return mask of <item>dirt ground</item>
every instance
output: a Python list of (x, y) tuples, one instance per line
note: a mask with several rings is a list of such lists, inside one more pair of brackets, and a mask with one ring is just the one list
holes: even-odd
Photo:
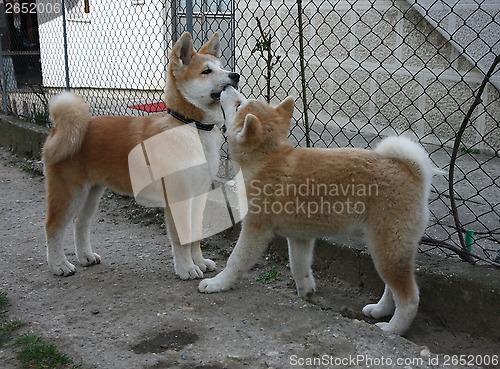
[[(85, 368), (150, 369), (175, 368), (219, 369), (228, 368), (400, 368), (453, 368), (445, 355), (446, 350), (435, 350), (437, 336), (449, 348), (468, 349), (463, 336), (441, 331), (426, 342), (422, 335), (414, 334), (413, 341), (383, 332), (371, 323), (361, 320), (358, 309), (372, 298), (341, 281), (334, 283), (318, 280), (319, 294), (311, 303), (297, 299), (288, 268), (265, 257), (235, 289), (225, 293), (205, 295), (197, 291), (198, 281), (181, 281), (174, 275), (171, 252), (160, 226), (162, 220), (154, 210), (138, 210), (130, 201), (106, 192), (95, 222), (92, 239), (95, 251), (102, 256), (102, 264), (88, 268), (80, 267), (74, 276), (63, 278), (52, 275), (46, 265), (43, 223), (45, 214), (43, 179), (41, 175), (21, 169), (20, 162), (4, 149), (0, 149), (0, 290), (7, 293), (12, 303), (9, 316), (29, 323), (24, 329), (46, 337)], [(221, 270), (231, 250), (233, 241), (216, 238), (206, 240), (205, 256), (215, 260)], [(6, 369), (17, 368), (17, 362), (10, 347), (0, 350), (0, 367)], [(273, 269), (275, 265), (281, 276), (276, 280), (262, 281), (258, 276)], [(68, 259), (77, 262), (69, 230), (66, 238)], [(488, 342), (485, 353), (495, 354), (495, 347)], [(428, 323), (417, 323), (429, 331)], [(478, 352), (466, 351), (461, 354), (474, 354)]]

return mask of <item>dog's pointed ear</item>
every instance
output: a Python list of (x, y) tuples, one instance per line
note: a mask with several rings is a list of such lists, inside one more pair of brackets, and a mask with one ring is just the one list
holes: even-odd
[(179, 39), (174, 45), (172, 51), (172, 56), (171, 61), (175, 68), (180, 68), (189, 64), (195, 52), (193, 45), (192, 38), (191, 34), (187, 32), (184, 32)]
[(294, 100), (293, 96), (289, 96), (284, 100), (275, 108), (278, 113), (282, 118), (288, 122), (290, 122), (292, 118), (294, 110)]
[(209, 54), (215, 56), (216, 58), (220, 58), (221, 54), (221, 45), (219, 36), (218, 32), (215, 32), (211, 39), (200, 48), (199, 53), (204, 54)]
[(259, 143), (261, 138), (263, 130), (262, 125), (258, 118), (252, 114), (247, 114), (245, 118), (244, 124), (242, 129), (236, 136), (238, 141), (245, 144), (249, 144), (252, 146)]

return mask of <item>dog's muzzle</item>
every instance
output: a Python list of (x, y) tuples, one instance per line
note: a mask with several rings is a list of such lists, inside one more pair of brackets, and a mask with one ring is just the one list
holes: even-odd
[(240, 81), (240, 76), (239, 74), (235, 72), (232, 72), (227, 76), (231, 79), (232, 83), (225, 86), (231, 85), (236, 88), (238, 87), (239, 79)]
[(239, 74), (235, 72), (231, 72), (228, 76), (230, 80), (230, 82), (223, 86), (222, 90), (215, 92), (211, 94), (211, 98), (214, 100), (220, 100), (220, 96), (222, 91), (224, 91), (227, 87), (231, 86), (235, 88), (238, 88), (239, 80), (240, 80), (240, 76)]

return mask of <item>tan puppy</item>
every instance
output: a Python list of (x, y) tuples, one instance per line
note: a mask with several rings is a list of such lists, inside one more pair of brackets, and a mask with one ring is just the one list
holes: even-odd
[[(47, 201), (46, 230), (48, 264), (54, 274), (67, 276), (75, 273), (75, 267), (66, 258), (63, 245), (63, 236), (69, 223), (73, 220), (77, 260), (85, 267), (100, 263), (100, 256), (92, 251), (89, 238), (91, 220), (98, 207), (99, 200), (106, 186), (121, 194), (133, 194), (129, 169), (128, 155), (133, 148), (147, 139), (169, 129), (186, 125), (185, 119), (196, 121), (196, 126), (192, 124), (192, 130), (198, 129), (199, 137), (212, 174), (217, 172), (219, 161), (219, 152), (223, 137), (219, 128), (224, 122), (220, 106), (220, 93), (228, 85), (237, 86), (240, 75), (222, 69), (220, 61), (220, 42), (217, 33), (196, 53), (191, 36), (185, 32), (173, 47), (169, 64), (165, 92), (166, 105), (173, 111), (144, 117), (114, 116), (91, 117), (88, 106), (82, 98), (68, 92), (55, 96), (50, 103), (50, 114), (55, 125), (43, 148), (46, 181)], [(184, 245), (180, 244), (171, 213), (167, 207), (166, 220), (172, 244), (176, 274), (182, 279), (202, 278), (204, 270), (215, 270), (215, 262), (203, 258), (199, 241)], [(196, 142), (180, 142), (168, 148), (169, 156), (160, 159), (179, 161), (190, 159), (176, 156), (176, 145), (191, 146)], [(201, 223), (201, 216), (194, 214), (192, 218)], [(183, 183), (185, 187), (189, 190), (191, 183)]]
[(288, 238), (290, 265), (299, 296), (309, 296), (317, 289), (311, 268), (315, 238), (330, 235), (357, 227), (364, 231), (367, 244), (377, 270), (386, 285), (383, 295), (378, 303), (364, 306), (363, 314), (376, 318), (394, 314), (390, 322), (376, 324), (384, 330), (402, 335), (411, 324), (417, 312), (419, 301), (419, 293), (414, 274), (414, 261), (418, 245), (428, 222), (428, 201), (432, 177), (437, 171), (422, 147), (406, 138), (394, 137), (384, 139), (374, 151), (350, 148), (328, 149), (293, 148), (287, 138), (294, 107), (293, 98), (288, 98), (274, 108), (263, 102), (248, 100), (233, 88), (228, 88), (222, 93), (221, 102), (225, 115), (231, 157), (240, 165), (243, 172), (248, 199), (248, 215), (243, 219), (241, 234), (224, 270), (215, 277), (201, 281), (199, 287), (200, 292), (219, 292), (231, 288), (240, 276), (252, 266), (276, 234)]

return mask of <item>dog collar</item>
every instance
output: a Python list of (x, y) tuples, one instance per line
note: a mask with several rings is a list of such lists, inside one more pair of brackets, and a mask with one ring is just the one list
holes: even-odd
[(209, 124), (211, 125), (204, 124), (198, 121), (188, 118), (181, 114), (168, 108), (167, 113), (178, 120), (186, 124), (190, 124), (194, 123), (197, 129), (200, 130), (206, 131), (210, 131), (214, 128), (215, 124)]

